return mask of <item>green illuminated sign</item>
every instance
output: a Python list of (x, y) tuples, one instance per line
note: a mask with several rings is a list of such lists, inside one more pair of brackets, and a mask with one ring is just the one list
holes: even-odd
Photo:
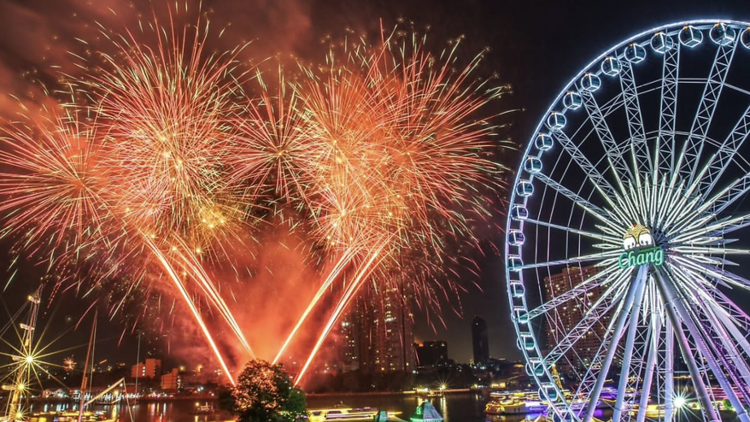
[(627, 252), (623, 252), (618, 259), (618, 264), (620, 268), (630, 268), (645, 265), (652, 264), (656, 266), (661, 266), (664, 262), (664, 251), (659, 245), (652, 248), (632, 250)]

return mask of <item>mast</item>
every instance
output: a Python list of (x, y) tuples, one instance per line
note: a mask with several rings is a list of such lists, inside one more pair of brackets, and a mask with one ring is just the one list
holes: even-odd
[(80, 398), (79, 409), (78, 422), (82, 421), (85, 404), (85, 392), (88, 387), (88, 377), (87, 375), (90, 363), (93, 361), (94, 347), (94, 342), (96, 333), (98, 309), (95, 314), (89, 341), (83, 374), (82, 384), (80, 391)]
[(4, 420), (9, 422), (21, 419), (23, 416), (20, 402), (25, 391), (28, 389), (32, 368), (34, 364), (33, 349), (33, 336), (38, 315), (39, 299), (39, 290), (26, 298), (30, 303), (29, 317), (26, 322), (19, 324), (21, 341), (21, 346), (18, 350), (21, 356), (12, 356), (13, 360), (19, 363), (16, 376), (13, 385), (3, 385), (1, 389), (12, 391), (6, 409)]

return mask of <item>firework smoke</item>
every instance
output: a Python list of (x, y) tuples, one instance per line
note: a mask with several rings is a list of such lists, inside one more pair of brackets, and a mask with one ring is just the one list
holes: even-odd
[[(0, 140), (0, 211), (6, 223), (2, 235), (16, 240), (17, 250), (56, 267), (86, 267), (91, 284), (112, 287), (111, 316), (133, 295), (172, 291), (183, 305), (169, 312), (189, 312), (229, 379), (233, 381), (210, 320), (216, 319), (231, 332), (242, 360), (255, 356), (249, 340), (263, 338), (262, 355), (281, 357), (290, 346), (306, 358), (297, 382), (301, 380), (330, 331), (365, 284), (391, 289), (408, 285), (420, 304), (437, 305), (462, 289), (452, 278), (441, 275), (461, 258), (446, 258), (446, 249), (459, 243), (478, 248), (474, 230), (495, 212), (481, 193), (500, 189), (503, 168), (493, 160), (493, 153), (505, 145), (496, 139), (495, 115), (485, 111), (487, 104), (507, 91), (475, 76), (483, 55), (461, 62), (457, 43), (437, 55), (425, 50), (425, 39), (414, 33), (383, 30), (375, 43), (364, 38), (328, 53), (324, 65), (289, 68), (280, 64), (267, 72), (244, 59), (249, 48), (244, 42), (229, 50), (212, 50), (208, 16), (197, 8), (198, 19), (183, 25), (182, 15), (191, 7), (177, 4), (162, 21), (155, 14), (120, 33), (100, 19), (96, 43), (83, 42), (85, 53), (73, 53), (77, 66), (61, 68), (56, 76), (70, 95), (44, 97), (52, 106), (18, 106), (16, 116), (3, 125)], [(274, 317), (265, 286), (277, 284), (273, 292), (296, 293), (294, 309), (276, 308), (285, 315), (273, 338), (259, 335)], [(313, 348), (296, 343), (301, 331), (312, 337)]]

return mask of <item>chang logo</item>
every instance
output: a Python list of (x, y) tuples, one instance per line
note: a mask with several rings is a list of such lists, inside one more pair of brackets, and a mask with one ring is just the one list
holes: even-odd
[(653, 238), (649, 229), (639, 224), (635, 224), (628, 229), (623, 237), (623, 248), (626, 250), (618, 257), (618, 266), (621, 268), (636, 267), (649, 264), (660, 266), (664, 263), (664, 250), (659, 246), (653, 246)]
[(649, 229), (639, 224), (635, 224), (628, 229), (623, 237), (623, 244), (625, 251), (639, 247), (649, 246), (653, 244), (653, 239)]

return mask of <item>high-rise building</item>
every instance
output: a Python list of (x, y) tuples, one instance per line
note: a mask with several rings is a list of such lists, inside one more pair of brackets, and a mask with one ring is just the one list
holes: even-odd
[(476, 364), (483, 363), (487, 363), (489, 360), (489, 349), (487, 325), (485, 319), (476, 315), (472, 321), (472, 339), (474, 363)]
[(350, 313), (340, 322), (340, 339), (339, 343), (340, 363), (341, 372), (347, 372), (359, 369), (359, 333), (357, 320), (357, 313), (355, 311)]
[(413, 340), (413, 316), (408, 306), (408, 295), (404, 295), (399, 288), (393, 287), (376, 291), (371, 287), (364, 287), (358, 297), (353, 303), (347, 316), (342, 319), (339, 331), (342, 338), (340, 349), (342, 371), (359, 369), (364, 373), (410, 371), (415, 368), (415, 360)]
[(415, 347), (417, 359), (417, 367), (433, 367), (447, 364), (448, 360), (448, 351), (447, 342), (443, 340), (438, 340), (434, 341), (425, 341), (422, 343), (415, 343)]
[(161, 375), (161, 371), (162, 363), (160, 359), (147, 358), (144, 362), (140, 362), (132, 366), (131, 371), (131, 378), (146, 378), (155, 379)]
[(182, 388), (182, 377), (180, 373), (179, 369), (175, 368), (170, 372), (161, 376), (161, 390), (176, 390)]
[[(605, 290), (599, 286), (593, 286), (577, 297), (558, 307), (548, 317), (545, 325), (546, 349), (550, 350), (561, 341), (563, 337), (577, 325), (595, 302), (600, 298)], [(609, 315), (605, 313), (604, 317), (595, 322), (590, 330), (582, 334), (580, 338), (557, 364), (558, 372), (567, 373), (574, 369), (584, 369), (596, 355), (605, 335), (610, 319)], [(545, 302), (568, 291), (597, 274), (601, 271), (601, 267), (590, 266), (588, 267), (572, 267), (566, 268), (559, 274), (544, 278), (544, 288)]]

